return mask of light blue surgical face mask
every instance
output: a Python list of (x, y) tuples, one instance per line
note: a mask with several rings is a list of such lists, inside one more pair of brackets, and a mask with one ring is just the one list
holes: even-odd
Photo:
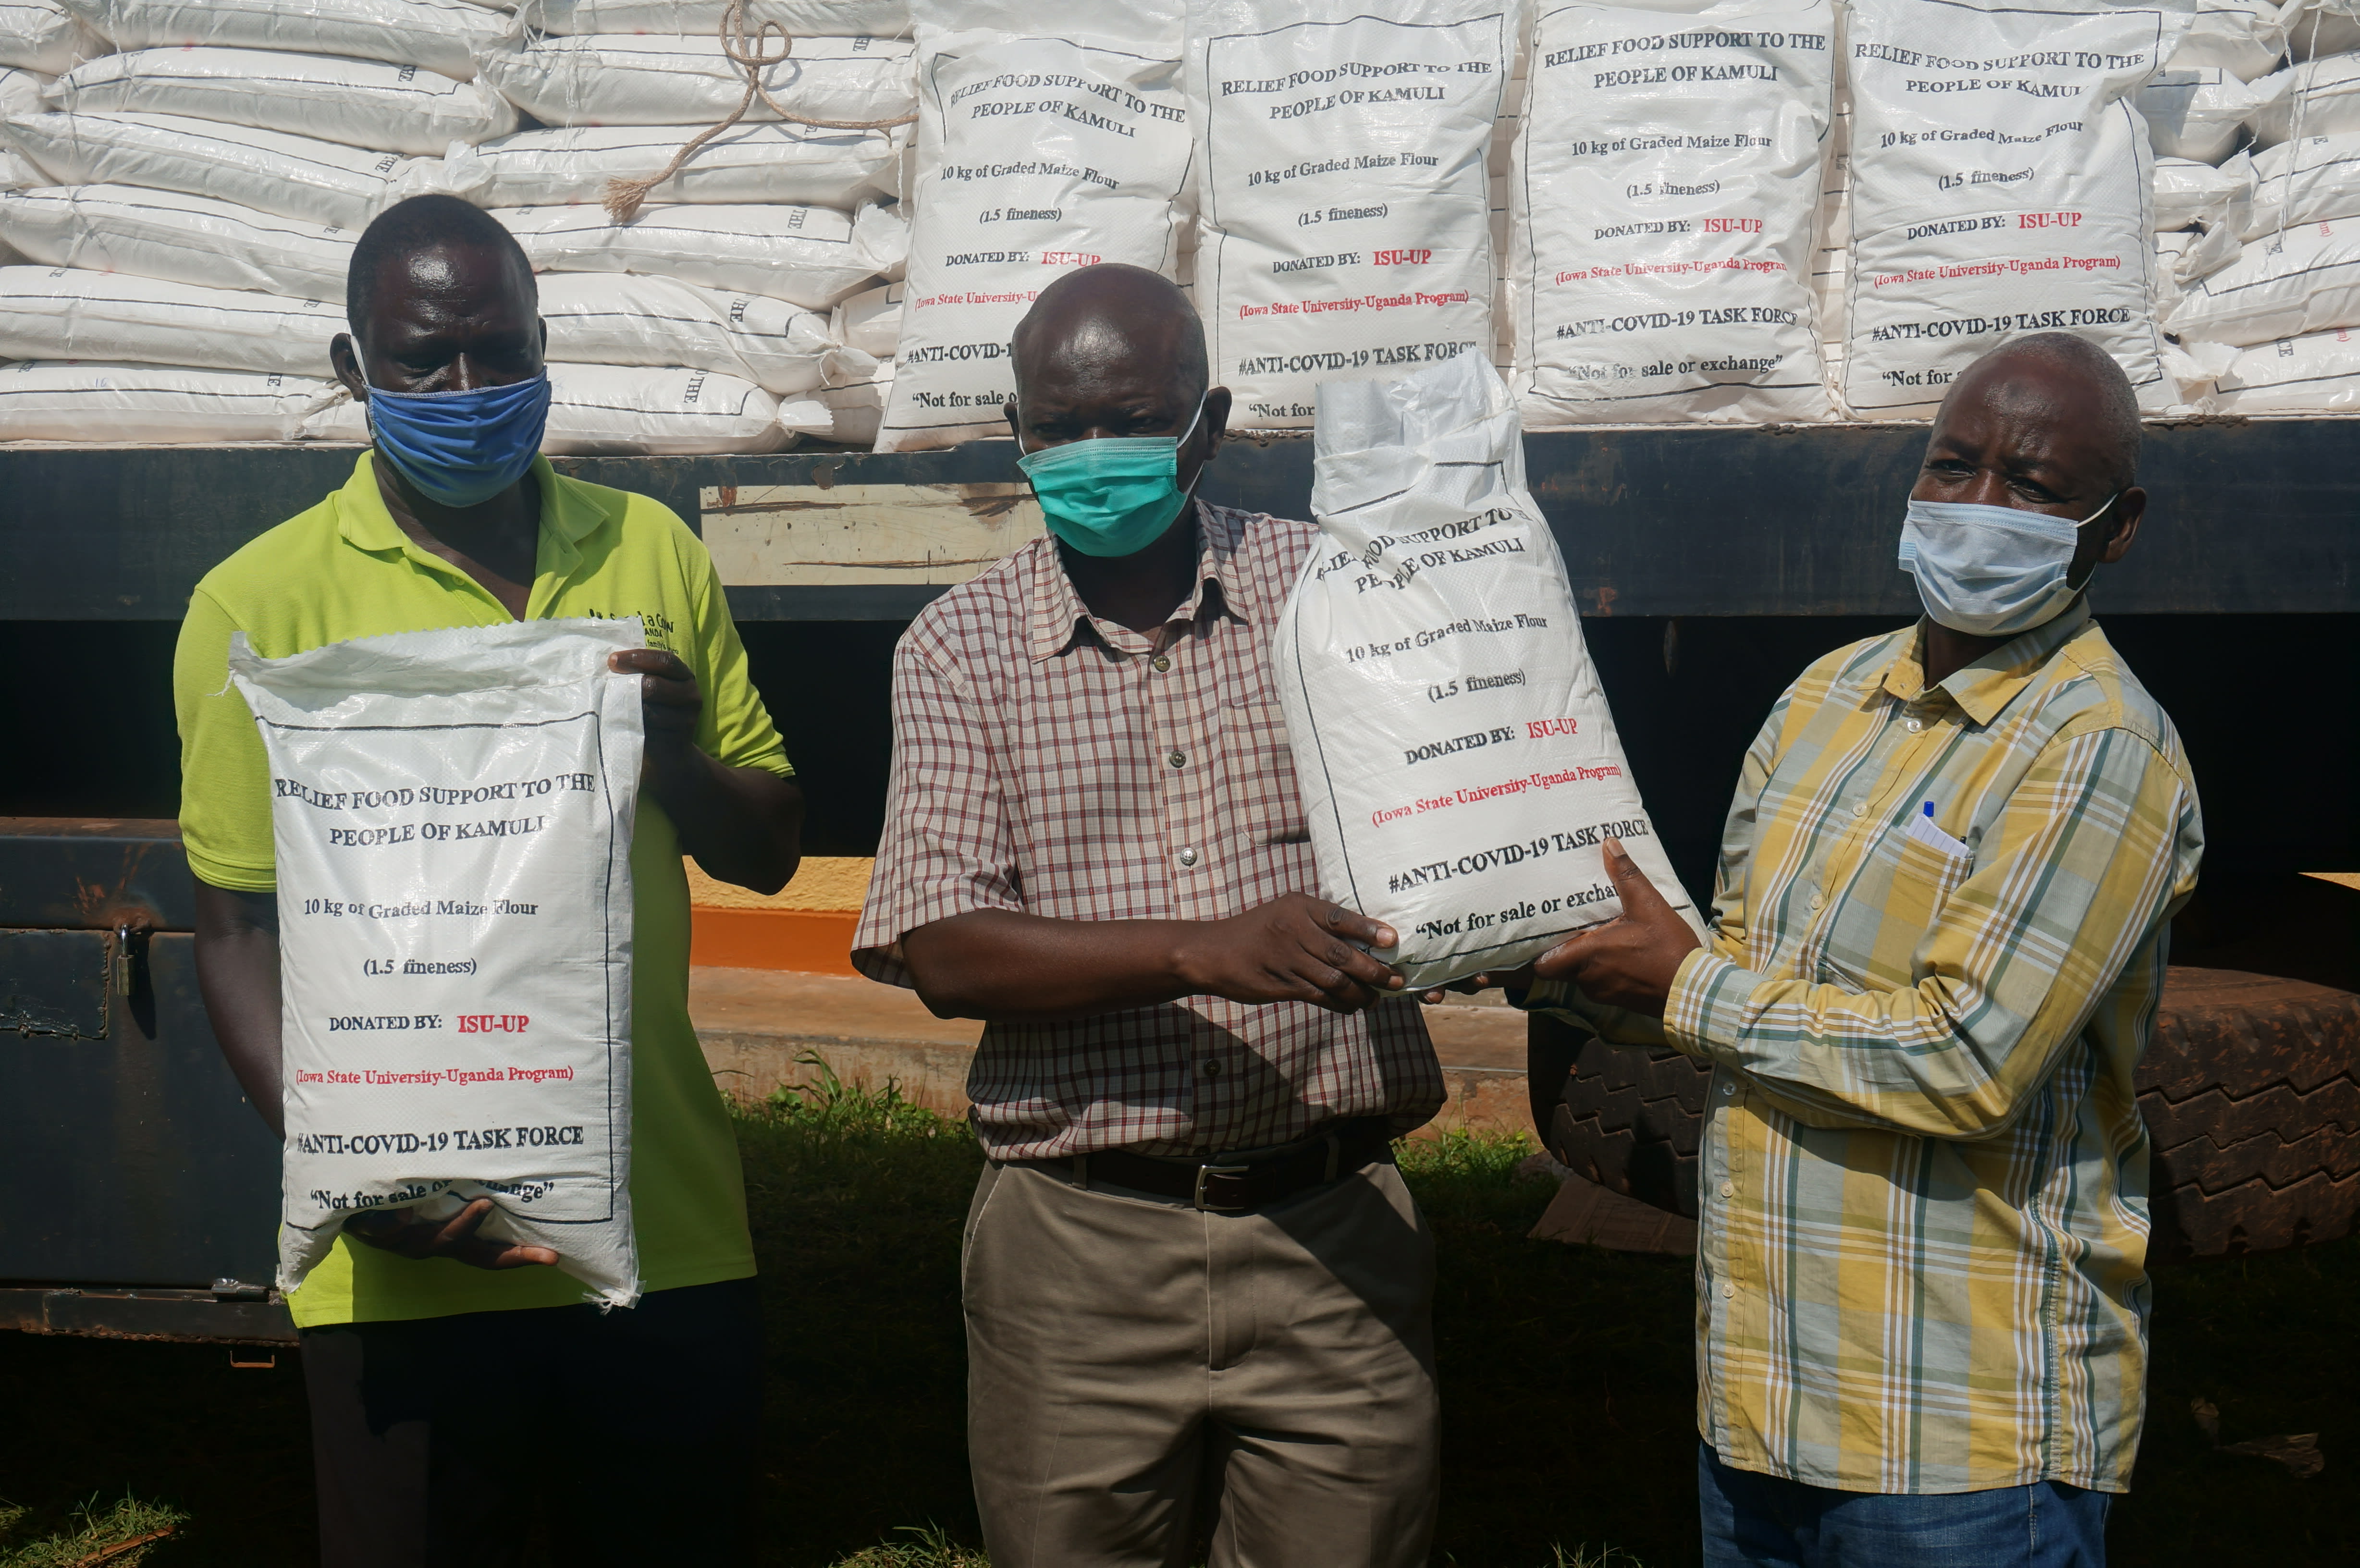
[(1100, 558), (1128, 557), (1155, 541), (1178, 517), (1186, 498), (1178, 483), (1178, 452), (1201, 420), (1205, 398), (1201, 397), (1195, 417), (1180, 437), (1135, 437), (1079, 440), (1019, 456), (1018, 465), (1030, 482), (1052, 534), (1081, 553)]
[(424, 497), (446, 507), (475, 506), (500, 493), (525, 474), (540, 449), (551, 398), (551, 387), (545, 372), (523, 382), (471, 390), (419, 394), (399, 393), (371, 387), (366, 407), (377, 452)]
[(2067, 582), (2080, 528), (2103, 516), (2120, 492), (2081, 521), (1993, 505), (1909, 500), (1899, 546), (1899, 565), (1914, 576), (1926, 614), (1937, 624), (1971, 636), (2010, 636), (2044, 623), (2067, 608), (2080, 590)]

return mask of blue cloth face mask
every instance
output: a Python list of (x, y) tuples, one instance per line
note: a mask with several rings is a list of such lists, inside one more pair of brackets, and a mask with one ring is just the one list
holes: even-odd
[(377, 449), (421, 495), (445, 507), (468, 507), (488, 500), (522, 477), (540, 451), (551, 398), (551, 387), (545, 372), (526, 381), (471, 390), (408, 395), (371, 387), (366, 405)]
[(1079, 440), (1019, 456), (1018, 466), (1030, 481), (1052, 534), (1079, 552), (1109, 559), (1134, 554), (1159, 538), (1179, 515), (1186, 498), (1177, 481), (1178, 452), (1200, 421), (1205, 399), (1201, 397), (1196, 415), (1180, 437), (1138, 437)]
[(1913, 575), (1928, 616), (1939, 625), (1972, 636), (2010, 636), (2044, 623), (2067, 608), (2080, 590), (2066, 582), (2081, 528), (2104, 515), (2119, 495), (2118, 491), (2087, 518), (2077, 521), (2017, 508), (1981, 504), (1909, 500), (1899, 549), (1899, 566)]

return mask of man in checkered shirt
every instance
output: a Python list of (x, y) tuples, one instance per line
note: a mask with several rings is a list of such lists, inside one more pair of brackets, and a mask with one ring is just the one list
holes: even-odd
[(936, 1015), (987, 1020), (967, 1090), (989, 1159), (966, 1225), (964, 1289), (970, 1355), (970, 1455), (987, 1546), (997, 1568), (1190, 1563), (1407, 1565), (1426, 1561), (1437, 1482), (1430, 1234), (1390, 1160), (1390, 1140), (1428, 1121), (1444, 1096), (1434, 1050), (1399, 974), (1366, 951), (1393, 946), (1390, 929), (1321, 899), (1267, 647), (1314, 527), (1196, 502), (1191, 494), (1224, 433), (1229, 394), (1210, 387), (1201, 323), (1177, 288), (1152, 271), (1109, 264), (1067, 275), (1043, 291), (1016, 332), (1010, 422), (1052, 532), (931, 605), (898, 645), (894, 685), (895, 750), (886, 828), (853, 959), (871, 978), (914, 987)]

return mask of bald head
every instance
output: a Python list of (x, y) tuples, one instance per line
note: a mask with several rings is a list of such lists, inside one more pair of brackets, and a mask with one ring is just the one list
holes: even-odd
[(1972, 401), (2013, 419), (2070, 427), (2102, 469), (2109, 490), (2125, 489), (2135, 483), (2142, 433), (2136, 397), (2125, 373), (2113, 356), (2090, 341), (2061, 332), (2048, 332), (2015, 339), (1981, 355), (1954, 382), (1936, 419), (1938, 430), (1957, 407)]
[(1144, 376), (1164, 384), (1192, 409), (1207, 387), (1207, 360), (1202, 324), (1185, 294), (1174, 282), (1153, 270), (1123, 264), (1104, 264), (1070, 272), (1043, 289), (1018, 327), (1011, 343), (1020, 400), (1029, 403), (1029, 383), (1044, 376), (1088, 384), (1112, 377), (1128, 381)]

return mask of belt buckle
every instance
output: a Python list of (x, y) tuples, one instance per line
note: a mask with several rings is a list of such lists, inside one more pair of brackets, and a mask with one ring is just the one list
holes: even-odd
[(1206, 1185), (1207, 1177), (1248, 1174), (1253, 1167), (1247, 1164), (1218, 1165), (1207, 1163), (1200, 1166), (1196, 1174), (1192, 1199), (1192, 1205), (1201, 1212), (1243, 1212), (1250, 1206), (1243, 1204), (1218, 1204), (1207, 1203), (1206, 1195)]

